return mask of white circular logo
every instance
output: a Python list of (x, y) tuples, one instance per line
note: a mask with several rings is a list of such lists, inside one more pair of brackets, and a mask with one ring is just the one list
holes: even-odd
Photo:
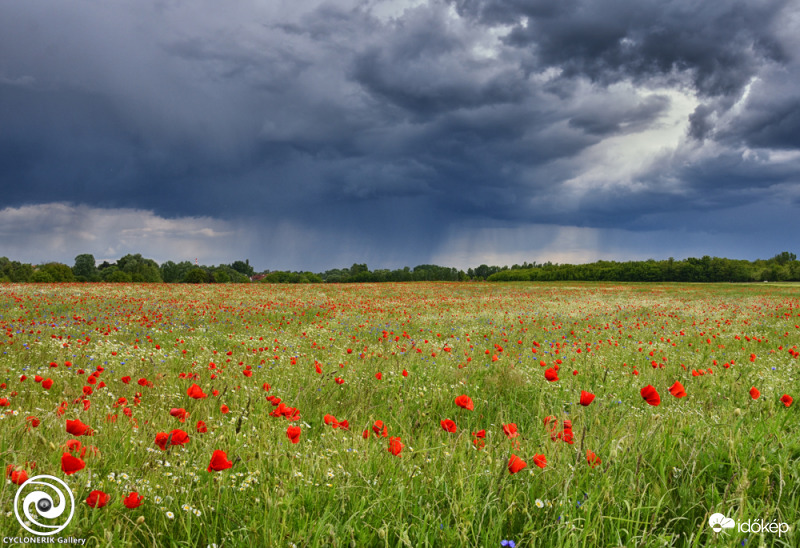
[[(46, 536), (55, 534), (63, 530), (72, 519), (75, 505), (73, 495), (66, 483), (58, 478), (46, 475), (40, 475), (29, 479), (18, 488), (14, 501), (14, 510), (16, 518), (24, 528), (35, 535)], [(25, 491), (26, 493), (20, 504), (20, 499)], [(69, 515), (64, 518), (68, 506)], [(44, 520), (48, 523), (43, 523), (39, 520)], [(66, 494), (69, 498), (68, 504)], [(22, 512), (20, 516), (20, 508)]]

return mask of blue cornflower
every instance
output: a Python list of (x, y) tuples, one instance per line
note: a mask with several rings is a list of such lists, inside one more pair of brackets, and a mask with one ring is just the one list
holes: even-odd
[(515, 548), (516, 545), (514, 540), (502, 540), (500, 545), (504, 547)]

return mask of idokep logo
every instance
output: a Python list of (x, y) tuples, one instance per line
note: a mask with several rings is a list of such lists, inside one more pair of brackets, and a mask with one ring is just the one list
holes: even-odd
[(725, 517), (722, 513), (716, 513), (711, 515), (709, 519), (709, 524), (714, 532), (718, 533), (725, 529), (730, 529), (735, 527), (735, 523), (733, 519)]
[[(746, 533), (759, 533), (763, 532), (778, 533), (779, 537), (784, 533), (789, 532), (789, 524), (782, 522), (772, 521), (764, 522), (764, 520), (747, 520), (738, 524), (737, 532)], [(715, 513), (709, 517), (709, 525), (716, 534), (727, 529), (733, 529), (736, 525), (735, 521), (731, 518), (726, 517), (720, 513)]]

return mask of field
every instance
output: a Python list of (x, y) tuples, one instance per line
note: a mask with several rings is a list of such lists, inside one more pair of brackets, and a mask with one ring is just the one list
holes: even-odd
[[(66, 528), (49, 538), (86, 539), (84, 546), (539, 546), (800, 546), (800, 437), (798, 425), (800, 322), (800, 288), (788, 285), (680, 285), (417, 283), (361, 285), (0, 285), (0, 381), (0, 449), (7, 478), (0, 491), (0, 537), (34, 538), (15, 517), (15, 494), (25, 478), (43, 474), (61, 478), (75, 495), (74, 514)], [(717, 512), (727, 518), (713, 530), (708, 520)]]

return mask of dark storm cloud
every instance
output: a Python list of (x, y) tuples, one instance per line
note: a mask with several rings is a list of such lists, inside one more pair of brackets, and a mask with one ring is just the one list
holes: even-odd
[[(213, 238), (232, 222), (231, 233), (265, 233), (239, 249), (291, 257), (289, 266), (320, 268), (361, 257), (396, 266), (429, 260), (461, 226), (527, 226), (534, 223), (602, 229), (666, 230), (664, 212), (707, 215), (784, 195), (800, 182), (798, 97), (797, 8), (788, 0), (707, 3), (606, 0), (558, 2), (523, 0), (280, 2), (224, 5), (199, 2), (124, 2), (97, 5), (12, 1), (0, 3), (0, 179), (6, 208), (51, 203), (79, 204), (77, 211), (108, 221), (114, 208), (152, 212), (147, 226), (172, 227), (181, 218), (201, 233), (205, 218), (218, 219)], [(796, 207), (796, 194), (781, 207)]]
[(698, 4), (691, 0), (644, 2), (636, 0), (573, 0), (562, 2), (487, 0), (452, 0), (459, 12), (486, 22), (512, 25), (513, 29), (505, 41), (514, 47), (529, 48), (540, 65), (560, 67), (568, 74), (584, 74), (597, 81), (606, 82), (628, 78), (640, 79), (688, 71), (696, 87), (703, 94), (717, 95), (734, 93), (742, 88), (764, 60), (784, 61), (790, 54), (774, 35), (790, 2), (786, 0), (719, 2)]

